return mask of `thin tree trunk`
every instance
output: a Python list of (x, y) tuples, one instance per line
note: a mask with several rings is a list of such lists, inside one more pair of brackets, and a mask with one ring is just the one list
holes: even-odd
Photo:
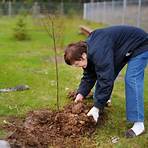
[(56, 78), (57, 84), (56, 82), (57, 86), (57, 108), (59, 111), (59, 82), (58, 69), (57, 55), (57, 50), (56, 46), (55, 35), (54, 24), (53, 20), (51, 20), (52, 26), (52, 30), (53, 42), (53, 46), (55, 54), (55, 59), (56, 73)]

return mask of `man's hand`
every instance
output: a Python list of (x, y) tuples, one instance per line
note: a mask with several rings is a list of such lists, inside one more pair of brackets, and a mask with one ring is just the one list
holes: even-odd
[(98, 108), (94, 106), (94, 108), (93, 106), (89, 112), (88, 112), (87, 116), (92, 116), (96, 123), (98, 121), (99, 115), (99, 109)]
[(74, 102), (78, 103), (76, 102), (82, 102), (84, 97), (82, 96), (84, 95), (79, 94), (78, 93)]

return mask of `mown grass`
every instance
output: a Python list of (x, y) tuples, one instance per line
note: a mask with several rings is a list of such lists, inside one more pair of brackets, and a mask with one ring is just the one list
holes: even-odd
[[(28, 16), (26, 18), (27, 23), (28, 33), (31, 39), (24, 41), (16, 41), (13, 37), (13, 29), (16, 23), (17, 17), (10, 18), (8, 17), (0, 17), (0, 88), (4, 88), (11, 87), (22, 84), (26, 84), (30, 86), (30, 90), (20, 92), (0, 93), (0, 121), (2, 125), (4, 119), (11, 115), (20, 116), (24, 116), (30, 110), (47, 107), (56, 109), (56, 91), (55, 70), (55, 66), (53, 57), (54, 53), (52, 47), (52, 40), (48, 36), (41, 26), (39, 20), (35, 20)], [(124, 83), (123, 76), (124, 78), (125, 68), (121, 74), (121, 80), (116, 81), (112, 97), (113, 103), (112, 107), (109, 109), (107, 109), (108, 115), (108, 119), (105, 124), (106, 125), (99, 127), (91, 140), (86, 138), (82, 138), (82, 147), (118, 147), (116, 148), (125, 147), (135, 147), (139, 148), (148, 146), (148, 133), (134, 139), (127, 139), (123, 137), (123, 133), (130, 126), (126, 122), (125, 114)], [(78, 28), (80, 24), (83, 24), (93, 28), (98, 28), (104, 26), (101, 24), (93, 23), (85, 21), (77, 17), (69, 18), (63, 17), (60, 22), (56, 21), (56, 29), (58, 32), (61, 28), (63, 31), (62, 35), (63, 41), (62, 46), (58, 45), (58, 56), (63, 56), (63, 48), (67, 43), (78, 41), (86, 38), (78, 33), (79, 29)], [(78, 85), (81, 77), (82, 71), (76, 68), (72, 68), (68, 66), (61, 60), (59, 63), (59, 69), (60, 105), (61, 107), (65, 104), (69, 102), (66, 96), (69, 90), (75, 89)], [(145, 78), (145, 125), (147, 129), (148, 127), (148, 82), (148, 70), (147, 68)], [(111, 137), (118, 136), (120, 139), (118, 143), (114, 144), (111, 143)], [(4, 137), (6, 133), (4, 131), (0, 131), (0, 137)]]

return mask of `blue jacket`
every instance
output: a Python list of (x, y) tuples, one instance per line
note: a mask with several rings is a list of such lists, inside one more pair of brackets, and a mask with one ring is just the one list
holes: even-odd
[(86, 68), (84, 70), (80, 85), (79, 86), (78, 93), (81, 93), (84, 97), (88, 95), (88, 94), (95, 84), (96, 82), (96, 86), (94, 106), (98, 107), (99, 108), (104, 108), (104, 107), (112, 92), (114, 81), (121, 70), (126, 64), (129, 60), (131, 58), (138, 55), (143, 52), (148, 51), (148, 34), (142, 30), (138, 28), (130, 26), (112, 26), (114, 27), (110, 27), (93, 31), (86, 41), (87, 45), (87, 50), (88, 64)]

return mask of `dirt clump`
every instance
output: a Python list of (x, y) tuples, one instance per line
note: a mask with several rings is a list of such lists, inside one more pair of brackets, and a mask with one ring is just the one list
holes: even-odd
[[(50, 146), (59, 147), (57, 148), (68, 147), (77, 147), (81, 137), (84, 136), (91, 136), (91, 134), (95, 131), (96, 127), (96, 123), (94, 121), (92, 117), (87, 117), (87, 113), (92, 106), (81, 103), (76, 104), (72, 102), (72, 104), (65, 106), (62, 110), (58, 111), (52, 111), (48, 109), (44, 109), (40, 110), (32, 111), (28, 113), (26, 118), (23, 120), (22, 124), (17, 125), (15, 123), (11, 129), (11, 124), (5, 126), (5, 129), (10, 129), (14, 130), (12, 132), (6, 139), (10, 144), (12, 148), (47, 148)], [(100, 115), (99, 121), (99, 125), (103, 124), (104, 122), (104, 116)]]
[[(68, 98), (72, 100), (75, 100), (77, 94), (77, 90), (70, 90), (67, 95)], [(91, 91), (86, 97), (86, 99), (93, 98), (93, 92)]]

